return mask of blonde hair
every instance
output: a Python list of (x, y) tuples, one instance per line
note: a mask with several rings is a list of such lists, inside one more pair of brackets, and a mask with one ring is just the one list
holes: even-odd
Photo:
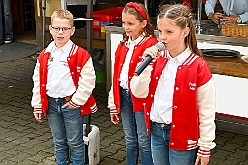
[[(144, 5), (143, 4), (134, 2), (134, 4), (135, 4), (141, 7), (145, 13), (147, 17), (146, 19), (133, 7), (129, 7), (129, 6), (124, 8), (122, 11), (122, 13), (126, 13), (131, 14), (136, 16), (136, 19), (140, 21), (140, 22), (144, 22), (142, 21), (147, 20), (147, 24), (144, 28), (140, 33), (141, 35), (143, 31), (144, 32), (146, 37), (151, 36), (155, 36), (154, 31), (153, 25), (151, 23), (148, 12)], [(123, 40), (121, 41), (122, 45), (124, 42), (128, 40), (128, 37), (125, 32), (123, 35)]]
[(51, 23), (53, 22), (54, 18), (66, 19), (70, 21), (70, 24), (72, 28), (74, 24), (73, 16), (70, 11), (61, 9), (62, 10), (56, 10), (52, 13), (51, 18)]
[(188, 44), (189, 47), (192, 52), (201, 57), (203, 57), (202, 53), (201, 52), (198, 48), (197, 46), (197, 42), (195, 34), (195, 29), (192, 20), (191, 10), (188, 7), (188, 6), (181, 4), (176, 4), (172, 5), (167, 5), (163, 6), (160, 8), (160, 12), (158, 15), (158, 19), (162, 19), (167, 18), (173, 20), (174, 20), (175, 24), (181, 28), (182, 29), (189, 27), (190, 31), (188, 35), (185, 38), (185, 44)]

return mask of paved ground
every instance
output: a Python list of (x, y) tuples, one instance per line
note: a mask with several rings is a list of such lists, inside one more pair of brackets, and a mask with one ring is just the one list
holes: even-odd
[[(54, 158), (53, 144), (51, 134), (46, 120), (42, 123), (35, 122), (30, 104), (32, 86), (32, 79), (31, 79), (36, 59), (31, 57), (21, 59), (9, 62), (0, 63), (0, 145), (0, 165), (14, 165), (18, 164), (23, 165), (55, 165)], [(121, 125), (116, 126), (112, 124), (109, 119), (109, 112), (107, 108), (107, 97), (105, 88), (105, 84), (97, 84), (94, 94), (100, 111), (91, 116), (91, 123), (99, 127), (101, 139), (100, 140), (100, 154), (101, 160), (99, 165), (125, 165), (125, 143)], [(248, 136), (241, 135), (217, 130), (217, 136), (216, 140), (217, 146), (212, 152), (212, 157), (209, 165), (248, 165)]]

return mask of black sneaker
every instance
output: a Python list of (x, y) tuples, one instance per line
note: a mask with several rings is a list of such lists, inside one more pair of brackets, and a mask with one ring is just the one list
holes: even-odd
[(8, 38), (5, 38), (4, 43), (7, 44), (12, 42), (12, 39)]

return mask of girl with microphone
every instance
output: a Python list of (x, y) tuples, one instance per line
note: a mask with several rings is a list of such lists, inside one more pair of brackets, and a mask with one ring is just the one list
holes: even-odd
[(210, 150), (215, 147), (214, 138), (215, 140), (215, 87), (213, 78), (206, 61), (203, 60), (201, 52), (198, 50), (194, 27), (190, 10), (187, 6), (180, 4), (167, 6), (161, 9), (157, 19), (157, 26), (159, 33), (159, 40), (164, 43), (166, 50), (160, 53), (157, 47), (153, 46), (145, 50), (144, 56), (150, 55), (155, 61), (152, 65), (148, 65), (140, 75), (132, 77), (130, 88), (135, 97), (147, 99), (144, 112), (147, 129), (147, 133), (151, 135), (151, 146), (154, 165), (207, 165), (210, 159)]

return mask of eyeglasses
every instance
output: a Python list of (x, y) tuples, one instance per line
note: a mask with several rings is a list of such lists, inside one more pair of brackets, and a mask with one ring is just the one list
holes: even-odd
[(61, 27), (53, 27), (52, 26), (53, 32), (57, 33), (60, 32), (61, 29), (64, 34), (65, 34), (69, 32), (72, 28), (65, 27), (59, 28)]

